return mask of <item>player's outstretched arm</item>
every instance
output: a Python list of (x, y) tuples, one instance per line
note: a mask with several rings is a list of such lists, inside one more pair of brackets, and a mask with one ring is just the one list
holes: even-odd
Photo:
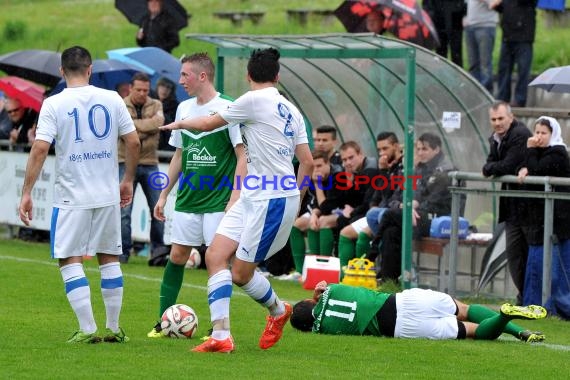
[(51, 144), (42, 140), (36, 140), (33, 144), (28, 159), (24, 183), (22, 190), (22, 196), (19, 208), (19, 216), (22, 222), (28, 227), (33, 217), (32, 213), (33, 205), (31, 194), (33, 188), (45, 161)]
[(229, 124), (218, 114), (213, 114), (215, 115), (203, 116), (192, 118), (179, 120), (164, 126), (159, 127), (160, 130), (169, 130), (184, 129), (198, 131), (210, 131)]

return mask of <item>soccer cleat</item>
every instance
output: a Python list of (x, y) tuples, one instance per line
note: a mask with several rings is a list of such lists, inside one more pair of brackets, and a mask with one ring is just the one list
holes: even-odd
[(84, 333), (81, 331), (76, 331), (67, 341), (67, 343), (86, 343), (88, 344), (97, 343), (101, 342), (101, 338), (94, 333), (88, 334)]
[(130, 339), (125, 334), (123, 329), (119, 327), (119, 331), (115, 333), (116, 332), (114, 332), (108, 328), (106, 330), (104, 338), (103, 337), (104, 342), (115, 343), (125, 343), (129, 341)]
[(526, 342), (530, 343), (541, 342), (545, 340), (545, 336), (542, 332), (525, 330), (526, 331), (522, 331), (518, 334), (518, 338), (523, 341)]
[(234, 351), (235, 345), (231, 334), (229, 337), (223, 340), (219, 340), (209, 337), (206, 341), (195, 347), (190, 351), (195, 352), (211, 352), (226, 353), (230, 353)]
[(284, 304), (285, 308), (285, 312), (281, 315), (277, 317), (267, 316), (267, 321), (266, 326), (260, 339), (259, 344), (260, 348), (267, 349), (271, 347), (277, 343), (281, 337), (283, 332), (284, 327), (290, 318), (292, 311), (292, 306), (285, 302)]
[(546, 309), (541, 306), (532, 305), (524, 306), (517, 306), (507, 303), (502, 305), (500, 310), (502, 314), (508, 316), (513, 317), (513, 319), (525, 319), (530, 320), (541, 319), (546, 317), (547, 313)]
[(148, 334), (147, 332), (147, 337), (152, 338), (162, 338), (166, 337), (163, 333), (162, 335), (162, 330), (160, 322), (159, 323), (158, 322)]

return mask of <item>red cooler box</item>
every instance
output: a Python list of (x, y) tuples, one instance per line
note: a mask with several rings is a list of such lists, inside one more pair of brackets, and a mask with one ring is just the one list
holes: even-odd
[(302, 277), (303, 287), (306, 289), (314, 289), (317, 283), (323, 280), (329, 283), (338, 283), (340, 275), (340, 263), (339, 258), (329, 256), (305, 255)]

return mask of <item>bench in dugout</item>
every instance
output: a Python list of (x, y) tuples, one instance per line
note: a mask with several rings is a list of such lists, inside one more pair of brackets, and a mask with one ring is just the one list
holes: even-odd
[[(420, 286), (427, 286), (422, 280), (423, 275), (435, 275), (437, 278), (437, 290), (446, 292), (447, 282), (449, 257), (450, 253), (449, 239), (445, 239), (428, 237), (413, 241), (413, 258), (415, 263)], [(477, 258), (478, 250), (483, 248), (482, 252), (492, 243), (488, 240), (482, 240), (460, 239), (458, 242), (458, 252), (464, 252), (465, 246), (470, 254), (470, 272), (465, 272), (457, 271), (457, 276), (469, 276), (471, 283), (471, 293), (476, 288), (479, 274), (477, 268), (478, 263)], [(422, 266), (422, 255), (432, 255), (437, 256), (437, 268)]]

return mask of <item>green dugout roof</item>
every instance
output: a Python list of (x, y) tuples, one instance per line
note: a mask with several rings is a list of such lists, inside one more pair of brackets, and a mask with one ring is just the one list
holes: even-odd
[[(466, 72), (449, 61), (440, 57), (433, 52), (403, 41), (368, 33), (362, 34), (345, 33), (318, 35), (210, 35), (188, 34), (187, 38), (209, 42), (216, 46), (218, 59), (218, 89), (231, 96), (237, 97), (249, 89), (245, 78), (246, 66), (251, 50), (258, 48), (276, 47), (281, 54), (280, 90), (298, 106), (313, 126), (330, 125), (337, 127), (341, 141), (356, 140), (361, 144), (368, 155), (375, 155), (375, 136), (381, 131), (393, 131), (405, 143), (407, 63), (415, 58), (414, 108), (411, 113), (416, 136), (428, 131), (437, 133), (442, 139), (446, 154), (460, 170), (479, 171), (487, 155), (489, 130), (488, 109), (493, 100), (492, 96)], [(449, 128), (444, 128), (444, 112), (460, 113), (460, 120), (450, 121)], [(447, 114), (449, 121), (458, 114)]]

